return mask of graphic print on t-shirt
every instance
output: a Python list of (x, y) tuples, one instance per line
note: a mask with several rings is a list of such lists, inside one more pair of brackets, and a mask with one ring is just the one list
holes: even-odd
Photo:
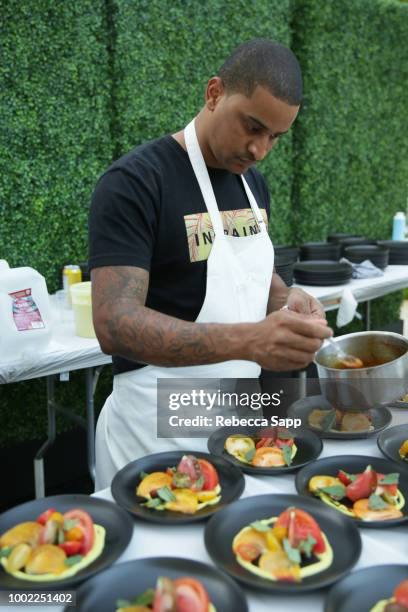
[[(209, 213), (203, 212), (184, 216), (188, 242), (190, 261), (193, 262), (207, 260), (210, 253), (215, 235)], [(253, 235), (259, 233), (259, 228), (251, 209), (239, 209), (241, 210), (220, 211), (223, 223), (224, 233), (238, 238)], [(267, 225), (267, 217), (265, 209), (260, 209), (264, 221)]]

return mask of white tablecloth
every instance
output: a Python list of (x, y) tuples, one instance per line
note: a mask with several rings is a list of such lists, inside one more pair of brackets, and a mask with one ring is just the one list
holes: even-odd
[[(204, 523), (174, 527), (165, 525), (160, 527), (156, 524), (139, 521), (135, 521), (133, 537), (128, 547), (119, 559), (118, 563), (137, 558), (170, 555), (189, 558), (212, 564), (205, 548), (203, 539)], [(356, 568), (360, 568), (375, 565), (397, 563), (408, 564), (407, 525), (380, 530), (368, 529), (360, 529), (363, 542), (362, 554)], [(327, 590), (296, 596), (273, 596), (267, 593), (244, 589), (247, 596), (250, 612), (319, 612), (323, 610), (324, 600)], [(270, 477), (253, 477), (245, 475), (246, 487), (242, 497), (246, 497), (266, 493), (296, 493), (293, 475)], [(321, 457), (344, 454), (357, 454), (375, 456), (382, 456), (377, 446), (375, 436), (365, 440), (342, 441), (336, 440), (325, 440)], [(391, 426), (408, 422), (408, 409), (392, 409), (393, 417)], [(52, 606), (43, 607), (35, 606), (36, 612), (62, 612), (63, 608)], [(97, 497), (112, 500), (110, 489), (97, 492)], [(0, 612), (9, 612), (10, 607), (0, 606)]]

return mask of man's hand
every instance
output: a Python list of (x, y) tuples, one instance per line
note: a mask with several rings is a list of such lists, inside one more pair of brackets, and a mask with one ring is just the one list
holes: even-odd
[(326, 319), (325, 312), (321, 303), (315, 298), (299, 288), (291, 288), (288, 294), (287, 301), (287, 306), (289, 310), (295, 312), (324, 320)]
[(332, 329), (327, 326), (326, 318), (318, 318), (316, 314), (311, 317), (311, 313), (301, 314), (286, 309), (270, 314), (262, 321), (254, 325), (255, 332), (251, 339), (250, 345), (252, 352), (250, 357), (265, 369), (277, 371), (286, 371), (306, 368), (314, 359), (315, 353), (322, 347), (323, 340), (333, 335)]

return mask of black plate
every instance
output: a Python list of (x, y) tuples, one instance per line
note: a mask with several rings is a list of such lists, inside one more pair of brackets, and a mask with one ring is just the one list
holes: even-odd
[[(359, 519), (351, 517), (346, 517), (361, 527), (374, 528), (386, 528), (408, 522), (408, 471), (401, 470), (397, 470), (395, 463), (383, 458), (373, 457), (358, 455), (342, 455), (340, 456), (333, 456), (315, 461), (315, 462), (304, 467), (297, 474), (295, 480), (296, 489), (299, 494), (308, 498), (317, 499), (308, 489), (308, 484), (311, 478), (316, 475), (322, 475), (337, 476), (339, 470), (342, 469), (349, 473), (354, 474), (363, 472), (368, 465), (371, 465), (373, 469), (381, 473), (386, 474), (398, 471), (400, 475), (398, 488), (400, 489), (406, 501), (404, 506), (401, 510), (403, 514), (401, 518), (384, 521), (363, 521)], [(320, 504), (326, 507), (332, 512), (338, 514), (342, 513), (332, 507), (328, 507), (323, 501), (318, 500)]]
[(392, 597), (392, 593), (396, 586), (404, 580), (408, 579), (408, 565), (380, 565), (366, 568), (353, 572), (332, 587), (325, 603), (324, 612), (360, 612), (370, 610), (378, 601)]
[[(158, 577), (163, 576), (174, 579), (184, 576), (188, 576), (200, 580), (207, 590), (211, 601), (219, 612), (247, 612), (248, 608), (244, 594), (238, 586), (229, 577), (210, 566), (190, 559), (163, 557), (156, 558), (152, 557), (118, 564), (84, 584), (77, 592), (77, 612), (113, 612), (117, 608), (116, 603), (117, 599), (133, 599), (138, 595), (150, 588), (154, 588)], [(68, 612), (73, 608), (64, 608)]]
[(317, 434), (322, 438), (329, 439), (363, 439), (375, 434), (384, 429), (389, 425), (392, 419), (391, 412), (386, 408), (376, 408), (366, 411), (370, 416), (372, 421), (373, 429), (369, 431), (353, 432), (329, 431), (323, 431), (308, 424), (308, 416), (311, 411), (315, 409), (328, 410), (332, 410), (331, 406), (323, 396), (310, 396), (297, 401), (290, 406), (288, 410), (288, 417), (294, 417), (301, 418), (303, 426), (307, 427)]
[[(241, 471), (222, 458), (199, 452), (186, 450), (184, 451), (173, 451), (154, 454), (139, 459), (128, 464), (114, 476), (111, 486), (112, 494), (116, 502), (123, 508), (138, 518), (153, 522), (167, 524), (178, 524), (194, 522), (206, 519), (233, 501), (239, 498), (245, 487), (245, 481)], [(167, 510), (159, 511), (141, 506), (140, 502), (144, 500), (136, 496), (136, 489), (140, 481), (140, 472), (166, 471), (168, 467), (176, 466), (185, 454), (191, 454), (198, 458), (206, 459), (212, 463), (218, 472), (221, 489), (221, 500), (215, 506), (207, 506), (193, 515), (185, 514)]]
[(380, 450), (386, 457), (408, 469), (408, 461), (401, 459), (398, 451), (404, 441), (408, 439), (408, 424), (404, 425), (398, 425), (388, 429), (378, 436), (377, 443)]
[(116, 561), (126, 548), (133, 534), (133, 523), (129, 515), (115, 504), (109, 501), (83, 495), (60, 495), (33, 500), (16, 507), (0, 515), (0, 534), (19, 523), (27, 521), (33, 521), (43, 512), (52, 507), (63, 513), (71, 509), (80, 508), (89, 513), (95, 523), (103, 526), (106, 530), (105, 546), (103, 552), (94, 562), (74, 576), (58, 582), (39, 582), (20, 580), (7, 573), (0, 566), (0, 590), (13, 590), (17, 589), (24, 590), (61, 590), (78, 584), (107, 568)]
[(329, 260), (314, 260), (310, 261), (304, 261), (296, 263), (294, 267), (295, 272), (305, 273), (309, 275), (329, 276), (348, 276), (352, 271), (352, 266), (345, 262), (337, 262)]
[[(205, 530), (205, 544), (209, 554), (216, 565), (236, 579), (250, 586), (278, 593), (285, 593), (296, 594), (317, 589), (329, 585), (338, 580), (347, 573), (353, 567), (360, 557), (362, 544), (358, 530), (352, 521), (311, 499), (302, 498), (295, 495), (271, 495), (249, 497), (232, 504), (212, 518), (207, 524)], [(316, 520), (327, 537), (333, 549), (334, 556), (332, 565), (321, 573), (305, 578), (300, 583), (280, 582), (270, 581), (249, 572), (238, 563), (232, 550), (232, 542), (236, 534), (244, 527), (255, 521), (276, 516), (290, 506), (295, 506), (309, 512)]]
[(230, 462), (246, 473), (259, 476), (266, 475), (279, 475), (283, 473), (294, 472), (318, 457), (322, 451), (323, 445), (321, 439), (311, 431), (306, 429), (288, 430), (294, 438), (298, 450), (290, 466), (280, 467), (257, 467), (245, 464), (234, 457), (225, 451), (224, 446), (225, 441), (228, 436), (239, 433), (255, 437), (262, 437), (261, 431), (257, 432), (254, 428), (250, 429), (238, 428), (221, 428), (212, 433), (207, 442), (210, 453), (223, 457)]

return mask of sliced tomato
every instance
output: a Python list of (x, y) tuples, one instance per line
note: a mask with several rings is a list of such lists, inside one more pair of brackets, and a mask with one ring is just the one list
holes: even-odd
[(396, 600), (397, 603), (404, 607), (408, 608), (408, 580), (405, 580), (397, 586), (394, 591), (394, 596)]
[(291, 545), (296, 548), (301, 540), (307, 540), (309, 534), (316, 540), (313, 550), (314, 553), (319, 554), (323, 553), (326, 548), (321, 529), (313, 517), (308, 513), (298, 508), (289, 508), (281, 514), (276, 522), (274, 527), (282, 527), (288, 529), (288, 538)]
[(278, 437), (275, 442), (277, 447), (280, 448), (281, 448), (285, 445), (292, 447), (294, 443), (294, 438), (282, 439)]
[(235, 547), (235, 553), (247, 561), (252, 561), (261, 555), (264, 549), (259, 543), (255, 542), (242, 542)]
[(215, 467), (208, 461), (203, 459), (199, 459), (198, 462), (200, 467), (201, 473), (204, 479), (203, 490), (214, 490), (219, 483), (219, 479), (217, 471)]
[(360, 499), (370, 498), (369, 497), (375, 490), (377, 486), (377, 475), (375, 471), (370, 467), (372, 466), (367, 466), (366, 470), (362, 473), (358, 474), (355, 480), (346, 487), (346, 495), (350, 500), (354, 502)]
[(188, 475), (190, 479), (191, 483), (190, 489), (198, 491), (201, 490), (201, 487), (197, 487), (195, 483), (202, 475), (199, 462), (195, 456), (191, 455), (184, 455), (177, 467), (177, 472)]
[(256, 449), (265, 447), (272, 446), (273, 444), (274, 439), (269, 437), (262, 437), (256, 444)]
[(72, 509), (64, 514), (64, 520), (78, 520), (78, 525), (82, 530), (84, 534), (84, 539), (80, 542), (81, 546), (80, 554), (85, 555), (92, 549), (94, 542), (94, 525), (92, 519), (89, 514), (85, 511), (80, 509)]
[(52, 514), (57, 511), (53, 508), (51, 508), (47, 510), (37, 517), (36, 522), (42, 525), (46, 525), (45, 524)]
[(83, 542), (77, 541), (68, 541), (57, 545), (65, 552), (67, 556), (71, 556), (76, 555), (81, 553), (82, 543)]
[(353, 482), (351, 478), (348, 476), (351, 476), (344, 471), (343, 470), (339, 470), (337, 477), (342, 483), (346, 486), (352, 483)]
[(187, 577), (174, 580), (174, 584), (176, 593), (176, 608), (177, 612), (208, 612), (209, 602), (209, 597), (207, 591), (199, 581), (193, 578)]

